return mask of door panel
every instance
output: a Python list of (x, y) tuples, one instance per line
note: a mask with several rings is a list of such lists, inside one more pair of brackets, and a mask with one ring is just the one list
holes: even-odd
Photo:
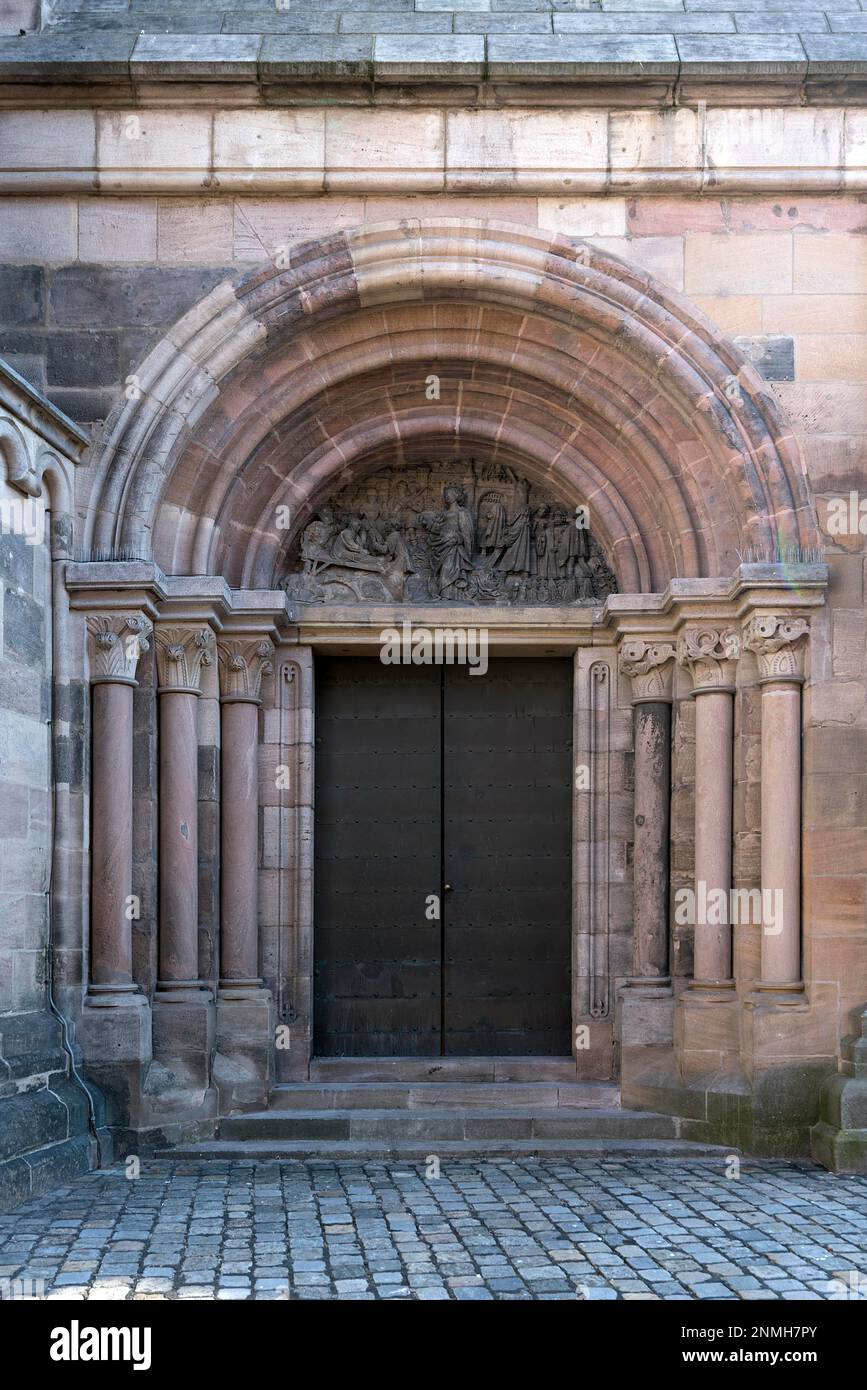
[(439, 893), (441, 870), (439, 825), (441, 810), (441, 698), (439, 672), (427, 667), (393, 668), (371, 659), (334, 658), (317, 662), (315, 803), (314, 958), (314, 1049), (319, 1056), (437, 1055), (440, 1051), (441, 1009), (441, 924), (425, 920), (424, 895)]
[(444, 1052), (455, 1055), (568, 1055), (571, 1049), (571, 777), (572, 663), (564, 660), (492, 660), (485, 676), (471, 675), (468, 668), (447, 668), (444, 695), (444, 858), (446, 883), (444, 945)]
[[(571, 766), (572, 666), (569, 660), (493, 660), (485, 676), (471, 676), (465, 667), (388, 667), (367, 658), (330, 658), (317, 662), (314, 1047), (318, 1055), (568, 1055), (571, 1049)], [(425, 897), (441, 894), (442, 922), (425, 919)]]

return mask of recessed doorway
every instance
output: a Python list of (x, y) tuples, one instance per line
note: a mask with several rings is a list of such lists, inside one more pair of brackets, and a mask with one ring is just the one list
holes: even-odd
[(320, 1056), (568, 1056), (571, 1050), (572, 832), (572, 660), (492, 658), (484, 675), (466, 666), (388, 666), (371, 657), (321, 657), (316, 664), (316, 741), (314, 943), (314, 1052)]

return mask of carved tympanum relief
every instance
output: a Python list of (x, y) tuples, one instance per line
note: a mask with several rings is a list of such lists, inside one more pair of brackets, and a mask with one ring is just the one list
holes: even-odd
[(305, 525), (281, 587), (300, 602), (429, 602), (518, 605), (599, 603), (618, 586), (579, 509), (569, 509), (504, 465), (468, 461), (390, 468), (344, 489)]

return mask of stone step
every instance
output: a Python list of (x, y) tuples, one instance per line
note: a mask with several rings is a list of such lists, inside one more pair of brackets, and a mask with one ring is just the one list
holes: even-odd
[(477, 1083), (494, 1082), (575, 1082), (577, 1078), (575, 1058), (523, 1057), (456, 1057), (416, 1057), (326, 1058), (314, 1059), (310, 1066), (310, 1080), (316, 1082), (394, 1082), (456, 1081)]
[(606, 1082), (581, 1082), (561, 1083), (542, 1081), (520, 1082), (513, 1081), (471, 1082), (447, 1080), (443, 1081), (343, 1082), (301, 1082), (277, 1086), (270, 1092), (271, 1111), (377, 1109), (416, 1109), (438, 1106), (476, 1108), (619, 1108), (619, 1087)]
[(677, 1137), (678, 1127), (675, 1117), (614, 1109), (564, 1108), (450, 1108), (444, 1107), (361, 1109), (250, 1112), (221, 1120), (218, 1135), (221, 1140), (259, 1142), (276, 1140), (415, 1141), (431, 1143), (447, 1140), (453, 1141), (609, 1138), (669, 1139)]
[[(717, 1159), (738, 1151), (728, 1147), (678, 1139), (622, 1138), (591, 1138), (568, 1140), (561, 1139), (470, 1140), (440, 1140), (436, 1146), (436, 1157), (475, 1161), (491, 1158), (591, 1159), (595, 1161), (616, 1158), (668, 1159), (681, 1161)], [(298, 1159), (361, 1162), (394, 1159), (426, 1161), (432, 1152), (430, 1146), (415, 1140), (390, 1141), (312, 1140), (296, 1139), (263, 1141), (215, 1140), (158, 1151), (155, 1157), (194, 1161), (274, 1161)]]

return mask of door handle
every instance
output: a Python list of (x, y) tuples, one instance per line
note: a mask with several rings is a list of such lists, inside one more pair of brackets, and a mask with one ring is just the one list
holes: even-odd
[(453, 889), (452, 885), (448, 883), (444, 885), (444, 890), (445, 892), (449, 892), (453, 891)]

